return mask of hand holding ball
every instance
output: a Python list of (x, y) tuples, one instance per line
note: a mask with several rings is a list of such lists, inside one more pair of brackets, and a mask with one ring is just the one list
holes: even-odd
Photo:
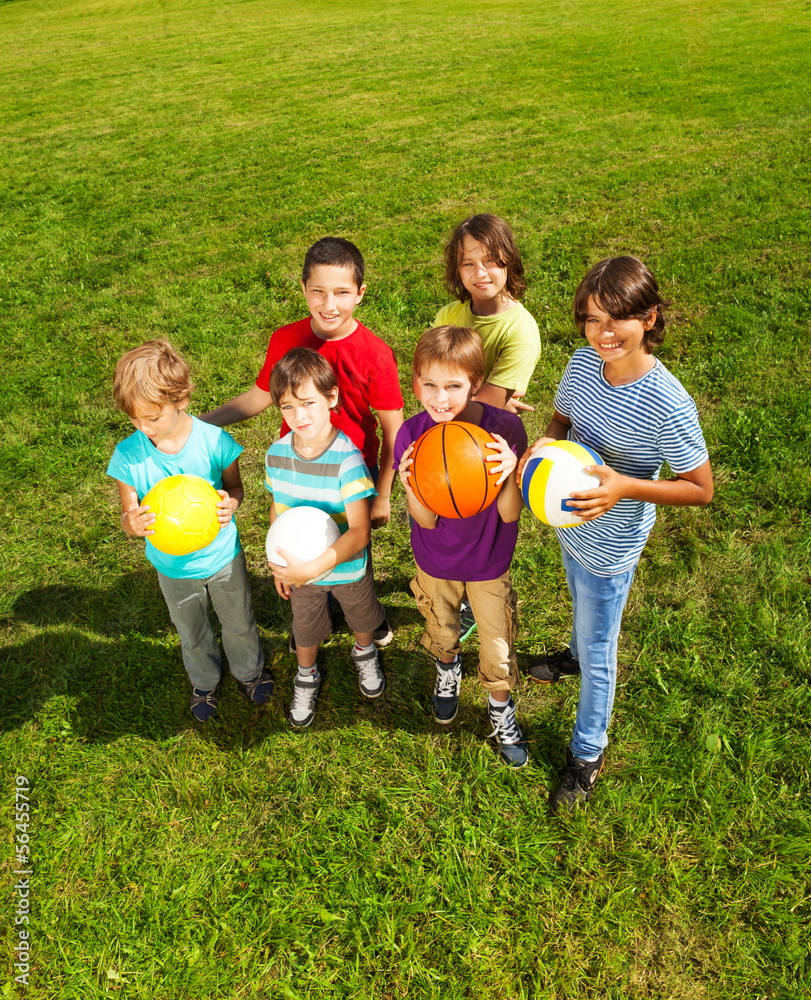
[[(340, 531), (335, 521), (325, 511), (309, 505), (289, 508), (276, 517), (269, 529), (266, 541), (266, 551), (269, 562), (279, 566), (287, 566), (286, 560), (278, 553), (277, 548), (281, 548), (306, 563), (319, 556), (340, 537)], [(328, 570), (307, 584), (325, 578), (333, 570)]]
[(603, 465), (602, 459), (595, 451), (580, 443), (562, 440), (541, 447), (532, 453), (523, 470), (520, 484), (524, 501), (533, 514), (545, 523), (555, 527), (566, 528), (584, 523), (577, 514), (578, 508), (570, 506), (570, 493), (596, 489), (600, 484), (600, 478), (583, 472), (584, 466)]

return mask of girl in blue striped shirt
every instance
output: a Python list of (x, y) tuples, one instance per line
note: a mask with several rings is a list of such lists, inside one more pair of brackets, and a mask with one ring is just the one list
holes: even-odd
[[(616, 684), (618, 639), (621, 619), (637, 563), (654, 522), (656, 505), (683, 506), (708, 504), (714, 495), (712, 473), (694, 402), (679, 381), (653, 356), (653, 349), (664, 341), (664, 302), (650, 270), (638, 259), (627, 256), (605, 259), (593, 267), (578, 286), (574, 301), (574, 319), (589, 346), (577, 349), (565, 371), (554, 400), (554, 412), (543, 437), (532, 445), (519, 466), (518, 476), (531, 452), (545, 444), (566, 438), (592, 447), (606, 463), (585, 469), (600, 478), (599, 488), (570, 494), (583, 524), (556, 530), (573, 605), (573, 625), (568, 651), (541, 658), (530, 666), (529, 677), (540, 682), (555, 682), (564, 674), (580, 675), (580, 692), (576, 718), (560, 783), (550, 796), (552, 812), (587, 802), (603, 765)], [(658, 480), (663, 461), (668, 463), (674, 478)]]

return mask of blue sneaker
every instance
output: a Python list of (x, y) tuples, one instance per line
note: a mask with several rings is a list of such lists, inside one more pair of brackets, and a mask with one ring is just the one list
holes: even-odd
[(449, 724), (457, 717), (462, 676), (462, 664), (458, 654), (451, 664), (445, 664), (436, 659), (436, 666), (437, 674), (432, 702), (435, 722), (445, 725)]
[(217, 689), (205, 691), (194, 688), (192, 694), (190, 701), (190, 708), (191, 712), (196, 719), (201, 722), (207, 722), (216, 712), (218, 704)]
[(260, 705), (266, 704), (273, 692), (274, 688), (274, 680), (269, 671), (263, 668), (260, 672), (253, 680), (239, 683), (246, 697), (255, 704)]
[(488, 738), (494, 738), (502, 760), (510, 766), (517, 769), (526, 765), (529, 758), (525, 740), (516, 718), (516, 706), (511, 696), (503, 707), (495, 708), (488, 700), (488, 710), (490, 721), (494, 728), (493, 732), (489, 734)]

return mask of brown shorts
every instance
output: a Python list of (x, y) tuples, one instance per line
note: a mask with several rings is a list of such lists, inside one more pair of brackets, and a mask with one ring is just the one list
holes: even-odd
[(518, 671), (514, 645), (517, 633), (517, 601), (508, 571), (495, 580), (466, 582), (439, 580), (418, 569), (410, 587), (416, 598), (418, 609), (426, 621), (426, 629), (420, 643), (435, 657), (449, 660), (460, 651), (459, 641), (460, 625), (459, 610), (465, 590), (476, 620), (480, 643), (478, 677), (486, 690), (513, 690), (518, 680)]
[(380, 625), (385, 617), (385, 610), (375, 595), (371, 561), (367, 556), (366, 574), (357, 582), (327, 586), (312, 584), (291, 588), (290, 597), (293, 616), (293, 636), (298, 647), (306, 647), (320, 644), (332, 633), (332, 627), (327, 594), (331, 591), (340, 604), (347, 623), (353, 631), (361, 633), (371, 632)]

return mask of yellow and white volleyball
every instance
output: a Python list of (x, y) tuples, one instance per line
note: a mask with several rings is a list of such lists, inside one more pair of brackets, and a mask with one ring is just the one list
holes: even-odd
[[(266, 552), (269, 561), (281, 566), (286, 566), (288, 562), (278, 553), (277, 548), (281, 548), (305, 562), (318, 557), (340, 537), (340, 530), (335, 521), (323, 510), (309, 505), (289, 508), (278, 515), (270, 527), (266, 540)], [(329, 575), (329, 570), (307, 583), (312, 583)]]
[(599, 455), (589, 447), (576, 442), (561, 440), (543, 446), (534, 452), (523, 469), (521, 484), (524, 501), (533, 514), (543, 522), (554, 527), (564, 528), (578, 525), (583, 523), (577, 512), (577, 508), (571, 506), (571, 493), (592, 490), (600, 485), (600, 478), (583, 472), (584, 466), (599, 465), (603, 464)]

